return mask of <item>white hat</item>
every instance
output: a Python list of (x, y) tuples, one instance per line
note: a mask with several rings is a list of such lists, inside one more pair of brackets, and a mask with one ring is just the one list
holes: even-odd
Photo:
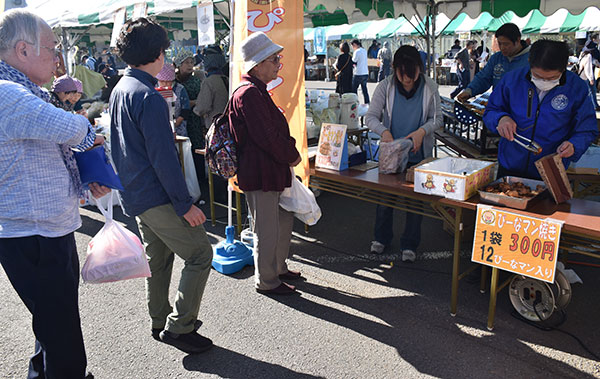
[(247, 72), (270, 56), (283, 50), (283, 47), (274, 43), (264, 32), (256, 32), (248, 37), (242, 42), (241, 47), (242, 56), (244, 60), (244, 70)]

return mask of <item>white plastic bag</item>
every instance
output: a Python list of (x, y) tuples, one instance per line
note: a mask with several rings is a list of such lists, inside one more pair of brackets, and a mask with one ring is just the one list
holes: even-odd
[(279, 205), (284, 209), (290, 212), (293, 212), (295, 217), (308, 225), (316, 225), (322, 214), (320, 208), (317, 203), (314, 194), (301, 182), (296, 178), (292, 171), (293, 178), (291, 187), (286, 187), (280, 196)]
[(200, 187), (197, 178), (197, 176), (191, 149), (192, 145), (189, 139), (187, 139), (182, 144), (184, 164), (185, 178), (187, 188), (190, 195), (194, 203), (200, 199), (201, 193)]
[[(81, 274), (84, 282), (91, 283), (102, 283), (141, 277), (150, 277), (151, 274), (142, 243), (137, 236), (113, 220), (113, 207), (109, 205), (108, 209), (104, 209), (98, 200), (94, 198), (96, 204), (106, 219), (105, 225), (88, 244), (87, 255)], [(111, 198), (108, 203), (112, 205), (112, 192), (107, 196)]]
[(413, 143), (411, 139), (397, 139), (391, 142), (380, 142), (379, 155), (379, 173), (384, 174), (394, 174), (406, 170), (410, 151), (413, 147)]

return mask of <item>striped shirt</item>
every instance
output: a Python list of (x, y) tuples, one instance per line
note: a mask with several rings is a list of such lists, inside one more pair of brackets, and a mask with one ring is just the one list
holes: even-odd
[(39, 98), (22, 85), (10, 81), (0, 80), (0, 238), (11, 238), (38, 235), (49, 237), (59, 237), (72, 232), (81, 226), (77, 196), (73, 191), (69, 172), (64, 163), (59, 144), (68, 144), (74, 146), (79, 144), (88, 145), (88, 141), (95, 136), (86, 118), (66, 112)]

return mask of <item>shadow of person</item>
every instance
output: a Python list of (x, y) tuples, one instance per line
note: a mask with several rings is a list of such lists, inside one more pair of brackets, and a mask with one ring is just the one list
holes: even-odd
[[(296, 310), (355, 332), (392, 347), (396, 349), (400, 358), (409, 363), (421, 373), (442, 378), (469, 377), (504, 377), (513, 376), (517, 371), (521, 377), (539, 377), (542, 369), (553, 376), (587, 378), (592, 376), (569, 365), (541, 354), (528, 344), (528, 340), (512, 333), (498, 334), (481, 330), (482, 324), (478, 318), (451, 317), (445, 304), (443, 309), (438, 301), (434, 301), (426, 294), (411, 294), (373, 298), (370, 298), (307, 282), (298, 288), (309, 296), (275, 299)], [(316, 297), (342, 306), (331, 307), (310, 299)], [(343, 311), (351, 308), (352, 312)]]
[(183, 365), (186, 370), (191, 371), (195, 371), (207, 374), (214, 374), (220, 377), (226, 378), (237, 379), (258, 378), (265, 379), (279, 379), (283, 378), (290, 379), (320, 379), (321, 377), (294, 371), (279, 365), (261, 361), (219, 346), (216, 346), (207, 352), (200, 355), (187, 355), (183, 360)]

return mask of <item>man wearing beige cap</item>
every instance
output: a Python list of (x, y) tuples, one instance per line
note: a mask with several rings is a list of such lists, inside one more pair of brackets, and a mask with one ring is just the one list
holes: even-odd
[(271, 98), (267, 90), (267, 84), (277, 78), (280, 67), (280, 59), (279, 54), (284, 48), (272, 42), (266, 34), (259, 32), (251, 35), (242, 42), (241, 50), (244, 61), (244, 70), (247, 74), (242, 75), (242, 85), (231, 97), (229, 119), (238, 147), (239, 166), (237, 176), (239, 187), (244, 191), (253, 221), (253, 229), (257, 236), (255, 244), (255, 285), (257, 292), (270, 295), (287, 295), (296, 293), (295, 288), (284, 281), (301, 279), (300, 273), (288, 269), (286, 262), (288, 257), (293, 223), (293, 214), (279, 207), (279, 198), (284, 188), (291, 186), (292, 174), (290, 168), (300, 164), (301, 158), (295, 146), (295, 139), (291, 137), (287, 121)]

